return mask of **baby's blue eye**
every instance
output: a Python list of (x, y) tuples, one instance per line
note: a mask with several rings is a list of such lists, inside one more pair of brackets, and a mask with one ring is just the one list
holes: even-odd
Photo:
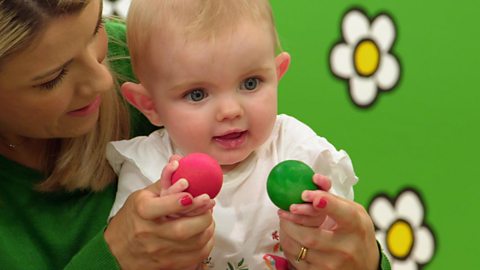
[(196, 89), (191, 91), (185, 96), (190, 100), (196, 102), (203, 100), (206, 96), (206, 95), (203, 89)]
[(254, 90), (258, 87), (259, 81), (259, 79), (258, 78), (250, 77), (252, 78), (248, 78), (242, 82), (242, 84), (241, 88), (243, 89), (250, 90)]

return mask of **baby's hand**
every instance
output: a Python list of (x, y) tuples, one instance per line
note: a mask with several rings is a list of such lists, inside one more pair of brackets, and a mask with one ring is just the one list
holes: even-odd
[[(173, 155), (170, 159), (168, 164), (164, 167), (159, 183), (161, 187), (161, 191), (160, 196), (164, 196), (168, 195), (182, 192), (187, 189), (189, 184), (187, 180), (182, 178), (176, 182), (172, 185), (171, 180), (172, 175), (179, 166), (178, 160), (182, 158), (180, 155)], [(183, 216), (194, 216), (202, 214), (212, 209), (215, 205), (215, 201), (206, 194), (201, 195), (193, 198), (189, 196), (184, 197), (181, 201), (182, 205), (188, 206), (181, 212), (177, 213), (174, 215), (168, 215), (172, 218), (177, 218)]]
[(331, 189), (331, 182), (328, 177), (318, 174), (314, 174), (313, 178), (313, 182), (318, 186), (319, 190), (305, 190), (302, 194), (302, 200), (306, 202), (302, 204), (292, 204), (289, 209), (289, 212), (281, 210), (279, 210), (279, 214), (281, 217), (298, 224), (309, 227), (317, 227), (327, 229), (334, 228), (335, 222), (326, 215), (322, 209), (326, 207), (327, 201), (323, 195)]

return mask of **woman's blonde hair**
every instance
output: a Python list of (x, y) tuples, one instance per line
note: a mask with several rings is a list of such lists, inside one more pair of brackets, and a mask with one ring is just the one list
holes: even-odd
[(138, 70), (141, 66), (142, 54), (149, 54), (150, 38), (156, 35), (169, 35), (172, 31), (176, 35), (184, 35), (185, 40), (192, 39), (207, 39), (214, 40), (218, 34), (228, 32), (234, 33), (239, 24), (248, 21), (259, 25), (268, 27), (275, 43), (275, 50), (277, 53), (281, 51), (281, 47), (275, 25), (272, 11), (269, 0), (203, 0), (199, 1), (189, 0), (132, 0), (127, 18), (127, 41), (130, 52), (133, 68), (139, 77)]
[[(106, 146), (109, 141), (127, 138), (129, 127), (128, 112), (124, 103), (116, 91), (109, 91), (102, 98), (99, 119), (94, 129), (83, 136), (72, 138), (53, 138), (49, 140), (44, 161), (44, 172), (47, 178), (39, 184), (38, 188), (44, 191), (71, 190), (90, 190), (97, 191), (102, 189), (115, 180), (115, 176), (106, 159)], [(78, 13), (83, 10), (90, 0), (44, 0), (24, 1), (0, 0), (0, 65), (9, 58), (26, 49), (41, 35), (51, 19), (59, 16)]]

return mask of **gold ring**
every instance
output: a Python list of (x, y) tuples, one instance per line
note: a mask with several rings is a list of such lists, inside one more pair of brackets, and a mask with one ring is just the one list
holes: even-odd
[(299, 253), (298, 254), (296, 258), (296, 262), (301, 262), (299, 261), (304, 260), (307, 254), (308, 250), (306, 247), (302, 246)]

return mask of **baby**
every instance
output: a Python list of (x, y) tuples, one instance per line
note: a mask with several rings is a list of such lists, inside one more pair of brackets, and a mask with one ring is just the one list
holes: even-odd
[[(205, 268), (226, 269), (234, 266), (240, 269), (287, 269), (288, 262), (279, 245), (279, 225), (278, 208), (273, 205), (266, 192), (266, 179), (271, 169), (279, 162), (290, 159), (300, 160), (311, 166), (317, 174), (311, 180), (325, 190), (331, 187), (330, 192), (349, 199), (353, 198), (353, 186), (357, 181), (348, 154), (338, 150), (307, 126), (291, 116), (277, 114), (277, 89), (279, 80), (285, 75), (290, 63), (290, 54), (281, 52), (269, 0), (159, 0), (155, 1), (133, 0), (128, 14), (127, 25), (128, 44), (134, 71), (140, 83), (127, 83), (122, 86), (122, 92), (126, 99), (146, 116), (152, 124), (163, 127), (147, 137), (139, 137), (126, 141), (113, 142), (108, 153), (109, 161), (119, 175), (119, 187), (112, 215), (119, 210), (130, 193), (162, 179), (166, 192), (185, 190), (186, 183), (169, 187), (168, 178), (178, 165), (176, 154), (185, 155), (194, 152), (206, 153), (218, 161), (224, 173), (223, 188), (217, 197), (213, 215), (216, 222), (215, 245), (210, 257), (203, 263)], [(195, 210), (185, 214), (195, 214), (214, 207), (206, 194), (194, 199)], [(292, 214), (306, 214), (314, 212), (312, 204), (292, 205)], [(318, 198), (303, 198), (317, 207), (325, 203)], [(167, 165), (162, 176), (160, 169)], [(318, 222), (320, 226), (325, 217)]]

